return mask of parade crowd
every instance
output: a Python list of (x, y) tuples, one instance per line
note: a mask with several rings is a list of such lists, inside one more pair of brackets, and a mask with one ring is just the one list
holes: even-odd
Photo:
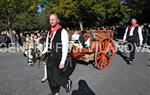
[[(47, 31), (42, 32), (44, 31), (39, 32), (41, 31), (37, 31), (29, 32), (30, 31), (22, 32), (16, 32), (16, 30), (12, 30), (12, 32), (11, 32), (8, 30), (2, 30), (4, 31), (0, 31), (0, 43), (2, 43), (1, 48), (4, 47), (8, 47), (9, 43), (11, 43), (15, 44), (16, 47), (19, 47), (24, 45), (26, 43), (24, 42), (28, 42), (31, 41), (32, 43), (34, 38), (36, 42), (39, 43), (39, 41), (37, 40), (41, 39), (46, 38), (46, 35)], [(104, 30), (113, 30), (114, 32), (114, 40), (121, 39), (123, 38), (125, 31), (125, 27), (121, 26), (109, 26), (111, 27), (106, 26), (104, 27), (98, 28), (86, 29), (89, 31)], [(146, 24), (141, 25), (143, 38), (143, 44), (150, 45), (150, 24), (144, 23)], [(73, 34), (70, 40), (75, 40), (79, 39), (79, 34), (81, 31), (77, 29), (69, 30), (74, 33)]]

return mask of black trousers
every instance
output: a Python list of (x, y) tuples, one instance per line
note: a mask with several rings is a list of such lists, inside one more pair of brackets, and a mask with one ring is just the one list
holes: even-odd
[(129, 41), (128, 44), (129, 52), (130, 50), (129, 60), (133, 61), (134, 58), (135, 60), (135, 56), (136, 44), (135, 42)]
[(61, 59), (57, 57), (54, 55), (49, 55), (48, 58), (47, 64), (47, 68), (48, 80), (49, 86), (52, 92), (52, 95), (54, 95), (54, 94), (59, 92), (60, 88), (61, 87), (66, 88), (66, 87), (68, 83), (69, 78), (73, 71), (75, 67), (75, 64), (72, 65), (74, 66), (70, 68), (70, 66), (67, 66), (67, 67), (66, 71), (61, 70), (60, 71), (59, 66)]

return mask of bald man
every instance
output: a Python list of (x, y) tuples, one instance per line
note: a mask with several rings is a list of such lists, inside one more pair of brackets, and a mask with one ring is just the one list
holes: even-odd
[(123, 39), (124, 43), (126, 40), (128, 42), (128, 46), (130, 51), (129, 61), (128, 64), (131, 64), (135, 59), (135, 54), (136, 46), (141, 46), (143, 41), (142, 31), (141, 27), (137, 24), (137, 20), (134, 18), (132, 19), (131, 20), (131, 25), (126, 28), (125, 33)]
[(70, 92), (71, 88), (72, 82), (69, 78), (68, 74), (66, 74), (65, 70), (64, 72), (67, 57), (68, 53), (68, 35), (67, 31), (59, 25), (59, 19), (57, 15), (55, 14), (51, 14), (49, 18), (50, 24), (51, 25), (49, 29), (50, 29), (50, 31), (47, 36), (46, 43), (46, 47), (44, 49), (43, 54), (47, 52), (48, 52), (47, 70), (48, 80), (50, 88), (52, 92), (52, 95), (58, 95), (61, 86), (62, 87), (66, 89), (66, 92)]

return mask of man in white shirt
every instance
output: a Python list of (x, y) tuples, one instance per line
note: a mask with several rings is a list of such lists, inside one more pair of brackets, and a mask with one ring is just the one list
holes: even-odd
[(131, 25), (126, 28), (125, 33), (123, 39), (123, 41), (127, 41), (128, 43), (129, 48), (130, 52), (129, 63), (130, 64), (134, 61), (135, 57), (135, 54), (136, 46), (138, 46), (142, 45), (143, 40), (142, 31), (141, 27), (137, 24), (137, 20), (135, 18), (131, 20)]
[(69, 78), (69, 77), (64, 70), (67, 58), (68, 52), (68, 45), (69, 40), (67, 31), (59, 25), (59, 19), (57, 15), (55, 14), (51, 14), (49, 18), (49, 19), (51, 26), (49, 27), (50, 31), (51, 32), (48, 32), (46, 41), (46, 45), (44, 49), (43, 54), (48, 53), (47, 70), (48, 80), (50, 88), (52, 92), (52, 95), (58, 95), (61, 86), (62, 87), (66, 89), (66, 92), (70, 92), (71, 88), (72, 82)]
[(79, 40), (79, 36), (80, 36), (78, 33), (78, 31), (75, 31), (71, 38), (71, 41), (75, 41)]

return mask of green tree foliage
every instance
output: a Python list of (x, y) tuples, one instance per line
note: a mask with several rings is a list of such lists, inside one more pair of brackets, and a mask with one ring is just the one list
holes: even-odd
[(63, 15), (63, 18), (68, 20), (69, 19), (77, 21), (79, 24), (82, 31), (83, 29), (83, 22), (89, 21), (88, 20), (87, 21), (88, 17), (93, 16), (95, 16), (90, 13), (92, 13), (91, 8), (93, 1), (91, 0), (61, 0), (56, 7), (53, 8), (52, 11), (53, 12), (60, 14), (62, 17)]
[(15, 19), (17, 15), (23, 12), (35, 12), (36, 8), (36, 5), (38, 1), (36, 0), (0, 0), (0, 15), (1, 13), (0, 18), (0, 20), (4, 20), (0, 22), (2, 22), (2, 24), (8, 24), (8, 27), (11, 28)]
[[(0, 29), (7, 29), (11, 27), (15, 29), (22, 30), (22, 31), (27, 30), (34, 30), (38, 29), (43, 30), (47, 29), (48, 25), (49, 25), (48, 20), (49, 15), (54, 12), (55, 13), (56, 13), (60, 16), (61, 22), (63, 25), (71, 27), (72, 26), (76, 26), (74, 27), (80, 26), (81, 30), (83, 30), (83, 26), (86, 27), (98, 26), (105, 25), (110, 25), (119, 24), (123, 25), (127, 23), (132, 16), (136, 16), (141, 19), (141, 21), (150, 21), (148, 20), (150, 15), (148, 13), (150, 10), (150, 6), (149, 8), (150, 3), (149, 0), (126, 0), (126, 2), (121, 3), (121, 0), (0, 0)], [(38, 13), (36, 11), (38, 5), (41, 5), (42, 8), (44, 8), (44, 12)]]
[(96, 22), (98, 24), (105, 24), (103, 23), (107, 22), (111, 24), (114, 24), (125, 23), (129, 20), (127, 18), (129, 14), (130, 16), (131, 9), (126, 5), (121, 3), (120, 0), (61, 0), (56, 7), (55, 7), (51, 10), (61, 15), (66, 18), (73, 18), (80, 23), (80, 26), (82, 29), (83, 25), (83, 21), (86, 25), (86, 23), (91, 23)]
[(98, 0), (100, 1), (96, 3), (92, 8), (94, 10), (95, 14), (97, 14), (98, 19), (100, 22), (104, 22), (107, 21), (112, 23), (110, 24), (125, 23), (129, 20), (127, 19), (126, 19), (132, 10), (126, 5), (121, 3), (120, 0)]
[(51, 10), (54, 12), (59, 13), (57, 14), (61, 14), (65, 17), (68, 18), (71, 16), (72, 16), (76, 15), (77, 9), (76, 5), (77, 7), (77, 2), (73, 0), (59, 0), (61, 1), (57, 4), (59, 5), (55, 7)]
[(149, 8), (150, 3), (149, 0), (127, 0), (126, 3), (127, 7), (128, 5), (130, 9), (131, 7), (132, 11), (131, 13), (132, 17), (136, 17), (137, 18), (142, 22), (150, 22), (149, 16), (150, 18), (149, 10), (150, 12), (150, 6)]

